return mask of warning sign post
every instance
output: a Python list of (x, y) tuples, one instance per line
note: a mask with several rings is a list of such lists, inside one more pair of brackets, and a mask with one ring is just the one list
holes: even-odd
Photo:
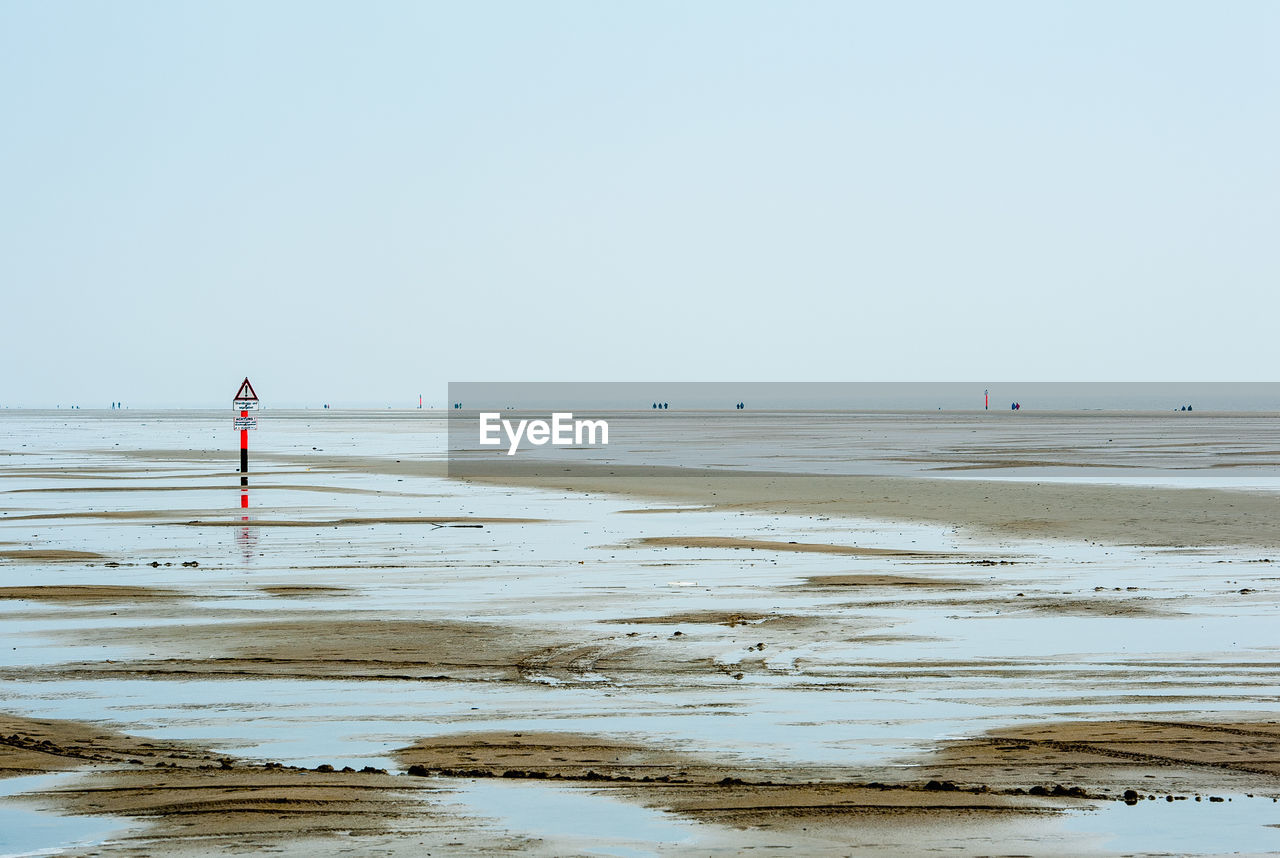
[(247, 479), (248, 465), (248, 430), (256, 428), (256, 417), (250, 416), (247, 412), (258, 410), (259, 400), (247, 376), (233, 399), (233, 410), (239, 411), (239, 415), (233, 419), (234, 427), (240, 431), (241, 508), (248, 508), (248, 483)]

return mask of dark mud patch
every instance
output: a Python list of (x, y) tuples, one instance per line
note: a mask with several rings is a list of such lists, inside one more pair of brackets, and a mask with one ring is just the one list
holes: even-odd
[(106, 559), (104, 555), (87, 551), (46, 549), (2, 549), (0, 553), (0, 560), (6, 560), (18, 564), (55, 563), (92, 562)]

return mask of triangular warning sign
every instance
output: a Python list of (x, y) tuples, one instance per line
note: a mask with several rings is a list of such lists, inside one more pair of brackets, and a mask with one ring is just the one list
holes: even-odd
[(246, 376), (238, 392), (234, 398), (235, 401), (244, 400), (258, 401), (258, 398), (248, 378)]

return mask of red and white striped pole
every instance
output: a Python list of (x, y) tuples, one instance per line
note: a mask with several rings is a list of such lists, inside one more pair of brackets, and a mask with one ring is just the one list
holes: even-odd
[[(247, 478), (248, 466), (248, 429), (242, 427), (240, 431), (240, 461), (241, 483), (241, 508), (248, 508), (248, 482)], [(247, 410), (242, 410), (240, 413), (241, 418), (247, 418), (248, 414)]]
[(255, 420), (249, 416), (249, 410), (258, 410), (258, 399), (247, 376), (243, 382), (233, 401), (233, 408), (239, 411), (239, 418), (234, 422), (240, 431), (241, 508), (248, 508), (248, 430), (255, 427)]

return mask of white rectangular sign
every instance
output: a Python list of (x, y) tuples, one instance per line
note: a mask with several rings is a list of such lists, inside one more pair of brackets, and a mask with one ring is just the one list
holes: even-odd
[(256, 429), (256, 417), (250, 416), (236, 416), (234, 419), (234, 428), (238, 430)]
[(233, 400), (233, 409), (242, 411), (251, 410), (258, 410), (258, 400), (241, 399)]

